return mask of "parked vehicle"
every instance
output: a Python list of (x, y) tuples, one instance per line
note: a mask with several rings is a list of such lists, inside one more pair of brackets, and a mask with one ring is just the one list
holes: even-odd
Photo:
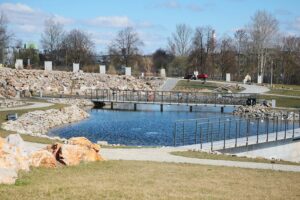
[(188, 74), (184, 76), (184, 79), (195, 80), (197, 79), (195, 75), (193, 74)]
[(208, 78), (208, 74), (202, 73), (201, 75), (200, 73), (197, 77), (197, 79), (202, 79), (203, 81), (203, 83), (205, 83), (207, 78)]

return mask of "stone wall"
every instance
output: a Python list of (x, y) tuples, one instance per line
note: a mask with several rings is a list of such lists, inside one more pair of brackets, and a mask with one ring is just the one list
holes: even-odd
[(41, 90), (45, 94), (79, 94), (84, 95), (87, 89), (98, 89), (141, 90), (154, 90), (160, 85), (159, 81), (155, 80), (150, 80), (138, 79), (134, 77), (130, 76), (106, 75), (106, 74), (75, 72), (77, 73), (69, 72), (55, 71), (33, 70), (18, 70), (7, 68), (0, 68), (0, 97), (13, 97), (17, 96), (18, 91), (36, 92), (37, 93)]

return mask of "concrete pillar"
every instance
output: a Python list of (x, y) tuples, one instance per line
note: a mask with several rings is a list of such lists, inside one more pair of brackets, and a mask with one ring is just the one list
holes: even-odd
[(163, 112), (163, 104), (160, 104), (160, 111)]
[(52, 61), (45, 61), (44, 64), (44, 70), (47, 71), (52, 71)]
[(131, 76), (131, 67), (125, 67), (125, 75), (127, 76)]
[(193, 111), (193, 107), (191, 106), (189, 106), (189, 111), (192, 112)]
[(16, 69), (23, 69), (24, 68), (23, 64), (23, 60), (21, 59), (16, 59), (15, 66)]
[(79, 72), (79, 63), (73, 63), (73, 72)]
[(105, 65), (101, 65), (100, 64), (99, 69), (100, 74), (106, 74), (106, 66)]
[(224, 107), (222, 105), (221, 109), (221, 113), (224, 113)]
[(231, 78), (230, 73), (226, 73), (226, 82), (230, 82), (231, 80)]
[(163, 67), (160, 71), (160, 77), (165, 78), (166, 76), (166, 71)]
[(134, 103), (134, 111), (137, 111), (137, 105), (138, 104)]
[(111, 108), (113, 111), (113, 102), (111, 102)]

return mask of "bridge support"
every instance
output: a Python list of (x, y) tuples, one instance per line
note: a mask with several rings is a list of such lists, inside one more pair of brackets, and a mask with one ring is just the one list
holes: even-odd
[(112, 101), (110, 106), (113, 111), (113, 103)]
[(160, 111), (163, 112), (163, 104), (160, 104)]
[(138, 104), (134, 103), (134, 111), (137, 111), (137, 105)]
[(193, 111), (193, 107), (191, 106), (189, 106), (189, 111), (192, 112)]

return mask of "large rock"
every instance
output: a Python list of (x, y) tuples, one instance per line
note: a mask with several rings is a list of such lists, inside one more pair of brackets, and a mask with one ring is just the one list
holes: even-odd
[(14, 184), (17, 178), (17, 174), (16, 170), (12, 169), (2, 168), (0, 168), (0, 184)]
[(100, 156), (99, 152), (100, 150), (100, 146), (96, 144), (94, 144), (85, 138), (81, 137), (77, 138), (73, 138), (68, 141), (68, 144), (56, 144), (48, 146), (47, 147), (46, 149), (52, 153), (58, 162), (65, 165), (77, 165), (81, 162), (103, 161), (104, 159)]
[(100, 145), (96, 144), (93, 143), (86, 138), (84, 137), (72, 137), (74, 138), (70, 138), (68, 141), (68, 144), (77, 145), (83, 146), (88, 148), (93, 149), (97, 152), (101, 151), (100, 150)]
[(38, 167), (55, 168), (57, 165), (56, 160), (53, 154), (50, 152), (46, 150), (40, 150), (35, 152), (30, 155), (30, 165), (34, 167)]

